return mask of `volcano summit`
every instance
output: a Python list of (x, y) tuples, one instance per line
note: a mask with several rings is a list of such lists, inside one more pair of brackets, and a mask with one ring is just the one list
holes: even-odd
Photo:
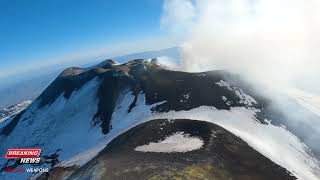
[(112, 60), (107, 60), (95, 66), (87, 68), (68, 68), (59, 75), (32, 104), (15, 116), (8, 119), (0, 124), (0, 153), (4, 154), (8, 148), (41, 148), (43, 161), (39, 166), (43, 168), (51, 168), (49, 172), (33, 174), (27, 173), (6, 173), (5, 168), (27, 168), (33, 165), (22, 165), (13, 160), (0, 159), (0, 179), (162, 179), (252, 179), (256, 180), (287, 179), (317, 180), (320, 176), (319, 155), (315, 144), (302, 142), (302, 136), (282, 119), (281, 113), (271, 108), (271, 100), (257, 92), (237, 75), (223, 71), (213, 71), (197, 73), (180, 72), (166, 69), (156, 60), (137, 59), (120, 65)]

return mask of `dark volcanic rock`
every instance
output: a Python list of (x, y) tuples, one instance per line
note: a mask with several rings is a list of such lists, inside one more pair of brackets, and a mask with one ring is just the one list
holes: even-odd
[[(292, 180), (297, 178), (292, 176), (283, 168), (277, 165), (253, 149), (246, 143), (239, 138), (222, 128), (214, 124), (206, 122), (187, 120), (177, 120), (173, 121), (163, 120), (154, 120), (138, 126), (121, 135), (108, 144), (106, 148), (97, 156), (85, 165), (80, 168), (76, 168), (71, 171), (68, 168), (64, 169), (60, 167), (49, 172), (44, 179), (56, 179), (56, 174), (70, 175), (68, 179), (148, 179), (214, 179), (225, 180), (229, 179), (240, 180)], [(158, 142), (177, 132), (187, 134), (191, 137), (196, 137), (202, 139), (204, 143), (201, 149), (183, 153), (169, 153), (141, 152), (135, 151), (136, 147), (154, 142)]]

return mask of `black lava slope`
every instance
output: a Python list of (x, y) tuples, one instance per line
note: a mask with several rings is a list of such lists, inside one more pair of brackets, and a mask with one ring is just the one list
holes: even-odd
[[(140, 125), (121, 135), (108, 144), (106, 148), (97, 156), (85, 165), (80, 168), (54, 168), (51, 172), (42, 175), (39, 179), (60, 179), (69, 175), (69, 180), (74, 179), (80, 180), (91, 179), (109, 179), (113, 180), (132, 179), (138, 179), (142, 180), (147, 179), (207, 179), (230, 180), (292, 180), (297, 178), (292, 176), (285, 170), (260, 154), (250, 147), (242, 140), (219, 126), (206, 122), (179, 119), (174, 121), (162, 120), (154, 120)], [(181, 133), (188, 134), (189, 137), (196, 137), (203, 140), (203, 145), (200, 149), (188, 152), (163, 153), (155, 152), (141, 152), (135, 151), (136, 147), (147, 144), (151, 142), (158, 142), (175, 133)]]

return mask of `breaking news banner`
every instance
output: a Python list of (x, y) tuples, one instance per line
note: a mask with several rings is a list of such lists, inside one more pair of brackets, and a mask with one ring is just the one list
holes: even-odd
[(32, 148), (34, 149), (27, 148), (21, 149), (15, 148), (11, 148), (13, 149), (8, 149), (5, 157), (7, 159), (25, 158), (36, 158), (40, 156), (41, 150), (40, 148)]
[[(22, 148), (24, 149), (18, 148), (11, 148), (13, 149), (8, 149), (6, 155), (5, 154), (5, 159), (16, 159), (16, 162), (19, 164), (40, 164), (41, 162), (41, 156), (40, 158), (41, 149), (39, 148)], [(4, 169), (4, 172), (11, 173), (27, 172), (34, 173), (43, 172), (47, 172), (50, 170), (47, 168), (30, 168), (12, 167), (8, 167)]]
[(41, 149), (39, 148), (31, 148), (33, 149), (26, 148), (22, 149), (14, 148), (12, 149), (8, 149), (5, 158), (8, 159), (17, 159), (19, 164), (39, 164), (41, 161), (41, 157), (39, 157), (41, 152)]

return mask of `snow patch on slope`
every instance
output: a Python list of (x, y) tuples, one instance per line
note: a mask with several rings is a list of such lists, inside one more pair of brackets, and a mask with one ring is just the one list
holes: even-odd
[(146, 145), (139, 146), (135, 148), (135, 151), (146, 152), (159, 152), (163, 153), (180, 152), (187, 152), (196, 150), (200, 149), (203, 145), (203, 140), (197, 137), (192, 137), (191, 138), (189, 134), (185, 134), (182, 132), (178, 132), (166, 138), (165, 140), (157, 142), (152, 142)]
[(153, 114), (151, 109), (159, 105), (164, 103), (165, 102), (161, 102), (151, 105), (146, 105), (145, 93), (141, 92), (139, 93), (137, 99), (135, 106), (132, 110), (128, 113), (130, 106), (134, 99), (134, 94), (130, 91), (125, 91), (123, 97), (118, 99), (115, 110), (112, 116), (112, 128), (114, 128), (110, 131), (118, 131), (120, 130), (134, 127), (137, 123), (139, 123), (144, 119), (153, 117)]

